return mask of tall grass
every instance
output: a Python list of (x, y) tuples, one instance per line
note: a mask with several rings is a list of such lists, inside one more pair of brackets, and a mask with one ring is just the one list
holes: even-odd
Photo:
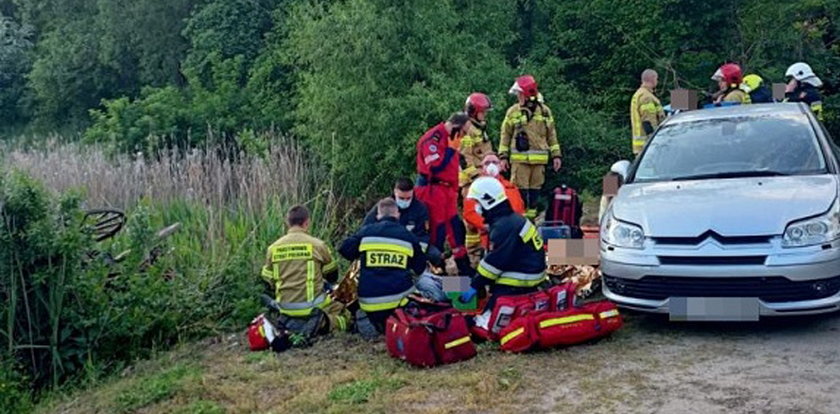
[[(62, 252), (62, 261), (50, 262), (53, 248), (30, 242), (22, 232), (0, 234), (32, 261), (16, 260), (0, 277), (0, 314), (5, 322), (0, 334), (5, 346), (0, 357), (12, 357), (27, 375), (41, 385), (56, 384), (66, 379), (112, 371), (122, 363), (178, 341), (242, 327), (260, 309), (256, 297), (262, 289), (258, 271), (268, 244), (285, 233), (284, 214), (292, 204), (306, 204), (313, 213), (313, 234), (332, 242), (355, 223), (354, 201), (342, 201), (329, 172), (291, 138), (264, 134), (265, 150), (257, 153), (238, 152), (222, 146), (195, 149), (186, 153), (168, 152), (149, 158), (109, 154), (104, 148), (56, 142), (29, 149), (7, 145), (0, 149), (0, 190), (4, 177), (20, 176), (9, 171), (20, 171), (41, 184), (53, 196), (35, 197), (46, 205), (32, 210), (44, 218), (43, 228), (62, 222), (61, 213), (56, 195), (80, 188), (84, 208), (113, 207), (128, 211), (128, 227), (114, 240), (94, 246), (76, 241)], [(89, 248), (115, 253), (131, 248), (133, 253), (117, 278), (107, 276), (111, 269), (78, 266), (80, 258)], [(166, 253), (154, 267), (141, 271), (137, 265), (145, 259), (155, 230), (178, 221), (182, 227), (161, 246)], [(26, 334), (33, 321), (45, 321), (44, 335)], [(17, 219), (18, 214), (3, 208), (4, 196), (0, 192), (0, 216)], [(69, 238), (78, 227), (75, 221), (62, 227), (62, 235)], [(39, 301), (43, 315), (34, 315), (30, 302)], [(41, 346), (50, 350), (35, 358), (31, 354)], [(76, 266), (70, 269), (62, 267), (68, 260)], [(14, 191), (28, 191), (25, 184)]]

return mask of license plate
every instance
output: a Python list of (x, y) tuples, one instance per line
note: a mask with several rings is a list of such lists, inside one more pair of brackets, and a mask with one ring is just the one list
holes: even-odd
[(671, 321), (759, 321), (759, 298), (736, 298), (726, 297), (722, 298), (682, 297), (672, 297), (669, 301), (669, 316)]

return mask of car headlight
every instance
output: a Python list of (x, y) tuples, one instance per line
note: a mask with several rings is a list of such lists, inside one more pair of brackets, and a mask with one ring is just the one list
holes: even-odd
[(612, 246), (625, 248), (642, 249), (644, 246), (644, 232), (640, 226), (620, 221), (614, 218), (611, 210), (606, 216), (603, 224), (601, 228), (601, 237), (603, 241)]
[(790, 223), (785, 231), (782, 243), (782, 247), (802, 247), (830, 243), (840, 238), (840, 202), (835, 202), (826, 214), (816, 217)]

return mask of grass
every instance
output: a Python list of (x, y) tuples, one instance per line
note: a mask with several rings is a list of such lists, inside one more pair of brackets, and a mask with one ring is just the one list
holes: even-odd
[(602, 341), (598, 344), (524, 355), (512, 355), (499, 352), (495, 344), (481, 344), (478, 357), (462, 363), (429, 369), (414, 368), (389, 357), (382, 343), (371, 344), (351, 335), (341, 334), (321, 341), (311, 348), (294, 350), (278, 355), (267, 352), (249, 353), (244, 336), (236, 334), (213, 339), (179, 348), (156, 359), (140, 363), (136, 370), (103, 386), (55, 396), (39, 406), (38, 413), (175, 412), (281, 413), (408, 412), (458, 413), (465, 412), (520, 412), (526, 407), (537, 408), (545, 389), (563, 385), (561, 379), (547, 375), (547, 370), (572, 373), (586, 371), (589, 365), (620, 349), (620, 336)]

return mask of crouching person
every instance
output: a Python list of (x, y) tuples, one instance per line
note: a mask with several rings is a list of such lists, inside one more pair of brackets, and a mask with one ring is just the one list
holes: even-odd
[(384, 331), (385, 322), (395, 309), (408, 303), (408, 296), (416, 291), (412, 274), (421, 275), (426, 267), (426, 257), (416, 236), (399, 223), (399, 211), (396, 202), (389, 197), (380, 201), (377, 206), (377, 219), (375, 223), (364, 226), (355, 234), (344, 240), (339, 249), (340, 254), (348, 260), (360, 260), (360, 273), (358, 287), (358, 301), (360, 309), (356, 315), (357, 327), (361, 335), (368, 339), (373, 339)]
[(332, 301), (325, 287), (325, 281), (336, 283), (338, 276), (338, 268), (330, 253), (329, 249), (324, 242), (308, 234), (310, 223), (309, 211), (303, 206), (295, 206), (288, 211), (286, 220), (288, 228), (287, 234), (269, 246), (265, 265), (262, 270), (262, 276), (273, 288), (280, 313), (280, 325), (293, 333), (301, 334), (308, 339), (331, 330), (347, 330), (351, 316), (341, 303)]
[(496, 301), (500, 296), (525, 294), (537, 291), (540, 284), (546, 280), (546, 265), (543, 241), (536, 228), (528, 219), (514, 212), (508, 199), (504, 185), (497, 179), (490, 177), (480, 177), (472, 184), (467, 197), (476, 201), (476, 209), (489, 227), (490, 249), (478, 265), (478, 274), (473, 278), (470, 289), (458, 298), (463, 302), (468, 302), (480, 291), (484, 291), (489, 285), (491, 297), (487, 304), (483, 313), (476, 318), (475, 322), (477, 326), (485, 328)]

